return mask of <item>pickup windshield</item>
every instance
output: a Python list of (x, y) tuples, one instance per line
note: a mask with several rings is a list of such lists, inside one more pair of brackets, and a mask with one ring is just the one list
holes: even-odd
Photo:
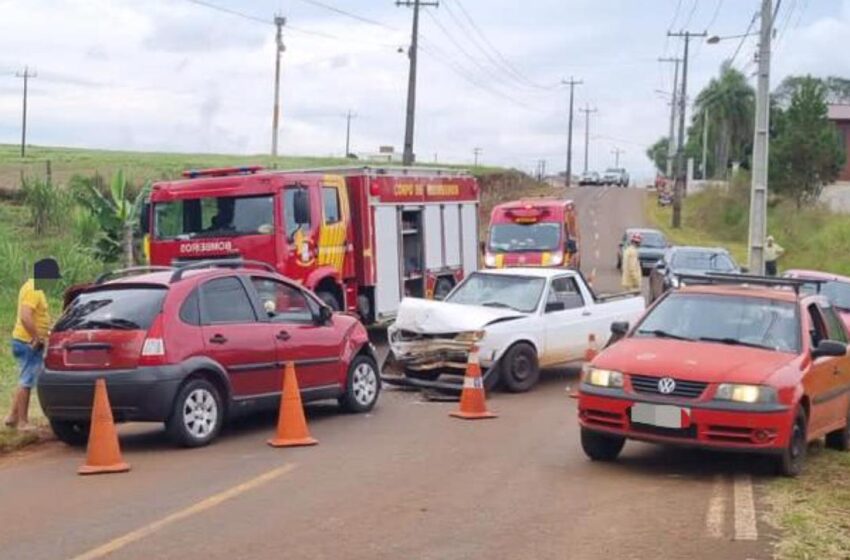
[(553, 222), (538, 222), (530, 224), (519, 224), (513, 223), (492, 225), (490, 231), (490, 250), (497, 253), (504, 252), (549, 251), (555, 251), (560, 248), (562, 224)]
[(104, 329), (109, 330), (147, 330), (160, 310), (167, 290), (163, 288), (125, 288), (105, 290), (101, 289), (82, 293), (76, 297), (53, 328), (55, 332), (78, 330)]
[(536, 309), (545, 285), (545, 279), (540, 278), (476, 272), (472, 274), (447, 297), (446, 301), (460, 304), (512, 309), (524, 313), (531, 313)]
[(702, 294), (673, 293), (667, 297), (645, 317), (636, 330), (634, 336), (710, 342), (729, 345), (737, 345), (763, 348), (780, 352), (800, 353), (800, 322), (796, 307), (793, 303), (746, 296), (722, 296)]
[(210, 197), (195, 199), (188, 199), (154, 204), (154, 238), (158, 240), (203, 238), (208, 237), (230, 237), (246, 235), (271, 234), (274, 230), (274, 210), (273, 197), (269, 195), (240, 197)]

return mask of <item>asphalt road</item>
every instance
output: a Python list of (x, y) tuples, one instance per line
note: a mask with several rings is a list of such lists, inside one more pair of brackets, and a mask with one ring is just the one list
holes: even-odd
[[(309, 428), (321, 444), (310, 448), (275, 450), (264, 445), (275, 425), (272, 417), (253, 418), (231, 427), (214, 446), (193, 450), (173, 449), (158, 426), (130, 425), (120, 427), (124, 457), (132, 466), (131, 473), (85, 478), (75, 475), (84, 453), (56, 443), (0, 461), (0, 558), (34, 560), (51, 558), (216, 559), (285, 557), (293, 559), (630, 559), (741, 559), (770, 557), (767, 528), (759, 521), (759, 485), (768, 467), (755, 458), (666, 449), (629, 442), (619, 462), (603, 465), (588, 461), (580, 449), (575, 404), (565, 389), (576, 381), (577, 368), (547, 372), (540, 386), (525, 395), (493, 394), (488, 404), (500, 417), (489, 421), (465, 422), (447, 416), (457, 404), (424, 402), (417, 393), (386, 390), (374, 412), (367, 415), (339, 415), (334, 405), (308, 405)], [(571, 191), (581, 211), (585, 271), (596, 269), (595, 287), (603, 292), (618, 289), (614, 250), (624, 227), (643, 222), (641, 190), (591, 189)]]

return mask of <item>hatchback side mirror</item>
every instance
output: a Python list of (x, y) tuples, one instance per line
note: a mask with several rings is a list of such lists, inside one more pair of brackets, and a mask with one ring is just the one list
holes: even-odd
[(332, 318), (333, 314), (333, 310), (329, 307), (325, 305), (321, 305), (319, 308), (317, 318), (316, 316), (316, 321), (319, 325), (323, 325), (328, 323)]
[(616, 337), (621, 337), (625, 336), (628, 332), (630, 328), (630, 323), (625, 321), (618, 321), (612, 323), (610, 329), (612, 334)]
[(821, 357), (841, 357), (846, 355), (847, 351), (847, 344), (838, 341), (830, 340), (821, 340), (815, 348), (811, 351), (812, 359), (815, 360)]

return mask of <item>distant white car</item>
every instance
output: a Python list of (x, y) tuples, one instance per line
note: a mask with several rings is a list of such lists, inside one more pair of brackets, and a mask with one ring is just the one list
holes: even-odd
[(597, 185), (601, 184), (602, 180), (598, 172), (593, 171), (589, 171), (583, 173), (579, 178), (579, 186), (590, 185)]
[(641, 316), (645, 307), (644, 297), (630, 293), (602, 297), (595, 295), (579, 272), (567, 269), (511, 268), (474, 272), (466, 278), (442, 301), (406, 298), (401, 302), (396, 320), (388, 329), (391, 354), (384, 368), (386, 381), (404, 384), (410, 380), (425, 386), (444, 374), (463, 375), (471, 345), (477, 344), (483, 371), (498, 366), (489, 377), (493, 386), (497, 381), (513, 392), (526, 391), (537, 383), (540, 369), (582, 360), (588, 347), (589, 335), (594, 335), (600, 349), (608, 341), (613, 323), (632, 322)]
[(628, 187), (630, 179), (628, 174), (624, 168), (608, 168), (603, 174), (601, 182), (605, 185), (609, 185), (623, 187)]

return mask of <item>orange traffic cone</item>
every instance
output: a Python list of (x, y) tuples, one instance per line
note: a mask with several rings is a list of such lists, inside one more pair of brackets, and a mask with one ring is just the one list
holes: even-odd
[(487, 410), (486, 405), (486, 399), (478, 356), (478, 348), (474, 345), (470, 350), (467, 367), (464, 378), (463, 388), (461, 396), (459, 410), (454, 412), (450, 413), (451, 416), (464, 419), (478, 419), (495, 418), (497, 415)]
[(78, 474), (84, 475), (92, 474), (126, 472), (130, 470), (130, 466), (124, 462), (121, 455), (117, 433), (109, 402), (105, 380), (101, 378), (96, 381), (87, 451), (86, 464), (78, 468)]
[(294, 366), (293, 362), (287, 362), (284, 371), (283, 388), (276, 437), (267, 441), (271, 447), (286, 447), (315, 445), (319, 442), (310, 436), (307, 426)]
[(596, 338), (594, 333), (590, 333), (588, 337), (588, 346), (585, 352), (585, 362), (591, 362), (596, 356), (599, 352), (597, 343)]

